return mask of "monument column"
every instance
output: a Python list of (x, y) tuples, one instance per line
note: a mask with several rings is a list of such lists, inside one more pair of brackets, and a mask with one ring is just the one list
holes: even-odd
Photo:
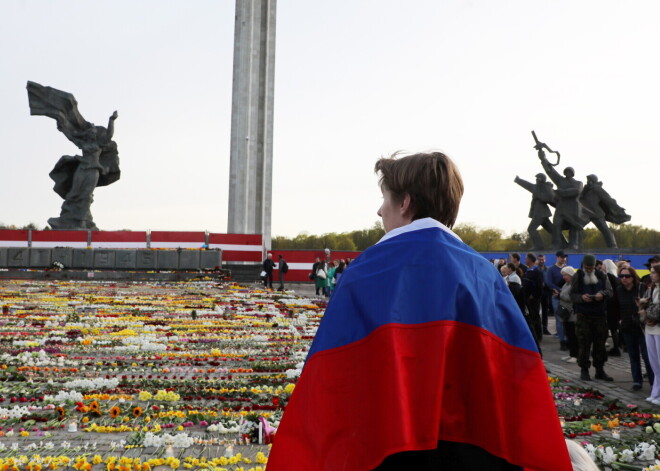
[(228, 232), (262, 234), (265, 246), (269, 249), (271, 242), (273, 112), (276, 0), (236, 0), (232, 103), (228, 224)]

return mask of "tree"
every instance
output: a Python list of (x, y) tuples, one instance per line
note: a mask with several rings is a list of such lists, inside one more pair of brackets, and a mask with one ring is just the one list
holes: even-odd
[[(310, 249), (353, 250), (362, 251), (378, 242), (385, 232), (381, 223), (377, 220), (371, 228), (342, 233), (328, 233), (320, 235), (313, 235), (306, 233), (302, 233), (292, 239), (280, 236), (274, 237), (272, 243), (273, 249)], [(454, 232), (468, 245), (478, 251), (487, 252), (497, 251), (516, 252), (527, 252), (531, 244), (527, 232), (514, 233), (509, 237), (504, 237), (501, 230), (494, 228), (488, 228), (482, 229), (472, 223), (462, 223), (454, 227)], [(610, 226), (617, 240), (619, 247), (625, 247), (637, 251), (646, 250), (652, 252), (660, 251), (660, 231), (627, 224)], [(591, 227), (584, 230), (583, 235), (584, 248), (589, 249), (597, 249), (605, 247), (604, 238), (596, 228)], [(551, 235), (545, 231), (539, 231), (545, 247), (550, 247)]]
[(477, 250), (486, 252), (493, 251), (497, 242), (501, 240), (502, 236), (502, 231), (498, 229), (492, 228), (488, 228), (480, 231), (478, 239), (473, 248)]
[(474, 246), (479, 237), (479, 230), (476, 225), (469, 223), (461, 223), (453, 228), (454, 233), (456, 233), (461, 239), (465, 243), (470, 246)]

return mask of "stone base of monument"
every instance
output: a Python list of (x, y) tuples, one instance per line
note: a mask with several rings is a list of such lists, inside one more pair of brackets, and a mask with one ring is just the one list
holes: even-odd
[(207, 280), (220, 281), (229, 279), (232, 273), (227, 269), (216, 270), (212, 272), (186, 272), (182, 271), (170, 272), (162, 272), (120, 271), (116, 270), (110, 271), (104, 271), (59, 270), (61, 271), (38, 269), (8, 269), (4, 270), (0, 270), (0, 280), (79, 280), (114, 281), (180, 281)]
[[(161, 250), (139, 249), (84, 249), (60, 247), (56, 248), (28, 248), (6, 247), (0, 249), (0, 278), (9, 279), (13, 278), (26, 279), (88, 279), (92, 278), (102, 280), (122, 279), (139, 280), (180, 280), (197, 279), (201, 277), (224, 278), (230, 274), (228, 269), (221, 270), (222, 254), (221, 250)], [(54, 269), (59, 266), (63, 269)]]

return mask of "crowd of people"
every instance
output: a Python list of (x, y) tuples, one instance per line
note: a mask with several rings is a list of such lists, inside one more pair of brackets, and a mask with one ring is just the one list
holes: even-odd
[[(570, 363), (577, 363), (581, 370), (581, 380), (591, 380), (591, 365), (595, 370), (595, 379), (613, 381), (603, 368), (609, 356), (621, 356), (623, 350), (629, 355), (634, 391), (641, 390), (643, 382), (642, 362), (651, 388), (651, 394), (646, 400), (660, 406), (660, 381), (654, 381), (660, 367), (660, 256), (651, 257), (645, 265), (651, 272), (640, 278), (637, 272), (627, 261), (599, 260), (592, 254), (585, 255), (577, 268), (568, 264), (568, 255), (562, 250), (558, 250), (554, 264), (548, 267), (544, 254), (527, 254), (523, 264), (519, 254), (513, 252), (508, 259), (496, 259), (492, 261), (502, 275), (526, 320), (540, 353), (543, 335), (554, 335), (559, 341), (561, 350), (568, 354), (561, 359)], [(556, 333), (551, 334), (548, 329), (548, 320), (555, 317)], [(607, 350), (607, 339), (611, 338), (611, 348)]]
[(316, 295), (322, 295), (326, 297), (330, 297), (336, 285), (339, 281), (344, 271), (350, 264), (352, 260), (349, 258), (337, 260), (323, 261), (317, 256), (308, 277), (315, 282), (315, 289)]
[[(316, 295), (321, 296), (330, 297), (336, 285), (339, 281), (345, 269), (348, 267), (352, 260), (351, 258), (323, 261), (318, 256), (314, 262), (308, 277), (314, 282)], [(265, 287), (269, 289), (273, 289), (274, 270), (277, 266), (279, 284), (278, 291), (282, 291), (285, 289), (284, 282), (285, 276), (288, 271), (288, 264), (281, 254), (278, 255), (278, 261), (274, 262), (272, 253), (268, 253), (266, 258), (262, 263), (261, 279)]]

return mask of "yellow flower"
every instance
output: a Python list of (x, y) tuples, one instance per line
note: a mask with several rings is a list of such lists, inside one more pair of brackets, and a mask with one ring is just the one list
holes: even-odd
[(285, 392), (289, 394), (291, 394), (293, 391), (295, 387), (295, 384), (293, 383), (289, 383), (284, 389)]
[(153, 397), (152, 394), (147, 391), (140, 391), (139, 395), (138, 397), (140, 401), (147, 401), (151, 399)]

